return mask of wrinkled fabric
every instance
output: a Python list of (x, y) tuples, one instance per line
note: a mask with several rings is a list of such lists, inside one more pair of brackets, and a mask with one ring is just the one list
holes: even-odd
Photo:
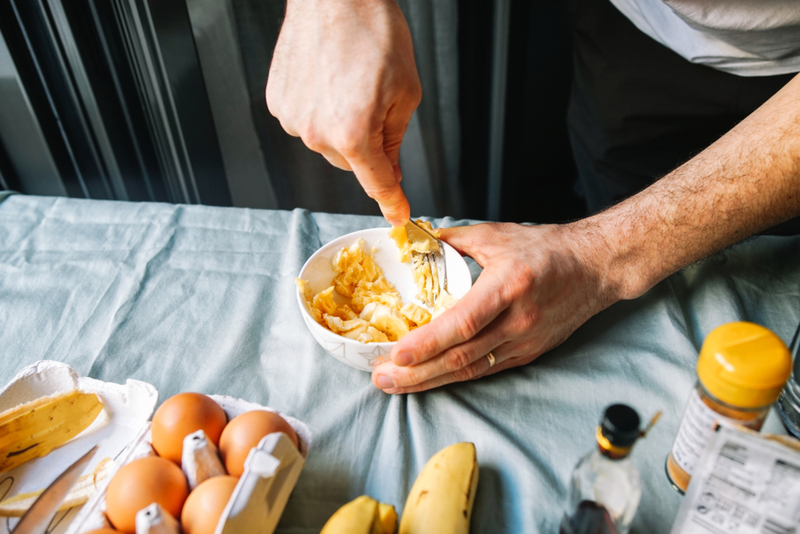
[[(408, 490), (427, 459), (439, 449), (460, 441), (475, 442), (481, 472), (471, 531), (478, 533), (556, 533), (572, 468), (579, 458), (594, 447), (594, 430), (604, 406), (617, 402), (629, 403), (647, 420), (658, 409), (665, 416), (634, 450), (634, 460), (642, 475), (643, 495), (633, 532), (668, 533), (681, 499), (665, 480), (664, 464), (693, 381), (697, 352), (707, 332), (725, 322), (746, 319), (765, 325), (789, 342), (800, 318), (800, 239), (765, 236), (748, 240), (665, 280), (639, 299), (618, 303), (590, 320), (562, 345), (529, 365), (480, 380), (413, 395), (387, 396), (373, 386), (369, 375), (339, 363), (320, 348), (302, 323), (293, 280), (305, 260), (323, 243), (354, 230), (387, 225), (381, 218), (315, 213), (69, 199), (13, 195), (0, 202), (0, 383), (5, 383), (21, 368), (42, 358), (67, 362), (83, 375), (118, 383), (133, 378), (150, 382), (159, 390), (161, 400), (182, 391), (228, 394), (266, 405), (305, 421), (314, 435), (309, 458), (276, 532), (315, 534), (339, 506), (363, 493), (402, 509)], [(434, 221), (438, 227), (473, 222), (446, 219)], [(766, 429), (779, 430), (777, 418), (771, 415)]]
[(769, 76), (798, 72), (800, 68), (800, 13), (794, 0), (609, 0), (643, 32), (690, 61), (741, 76)]

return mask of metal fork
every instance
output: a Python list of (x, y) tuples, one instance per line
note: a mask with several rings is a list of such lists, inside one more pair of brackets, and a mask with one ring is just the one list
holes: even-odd
[(433, 301), (427, 304), (434, 306), (439, 294), (443, 290), (447, 291), (447, 270), (443, 243), (423, 227), (410, 219), (408, 224), (412, 225), (421, 231), (426, 237), (434, 242), (435, 246), (430, 247), (434, 252), (424, 253), (412, 252), (412, 257), (422, 257), (422, 261), (428, 262), (431, 267), (431, 273), (436, 273), (436, 280), (438, 283), (439, 291), (434, 292)]

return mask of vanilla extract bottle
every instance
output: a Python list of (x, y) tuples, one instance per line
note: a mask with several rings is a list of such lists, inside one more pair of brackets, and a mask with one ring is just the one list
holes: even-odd
[(641, 487), (639, 474), (630, 456), (634, 444), (656, 421), (661, 413), (656, 414), (645, 431), (640, 431), (640, 418), (635, 410), (625, 404), (617, 404), (607, 407), (596, 431), (597, 448), (582, 458), (573, 471), (568, 498), (568, 506), (560, 526), (559, 534), (627, 534), (638, 507), (641, 496)]

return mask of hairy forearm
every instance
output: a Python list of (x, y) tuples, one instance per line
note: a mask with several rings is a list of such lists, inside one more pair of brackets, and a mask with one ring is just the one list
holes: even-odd
[(800, 214), (800, 76), (797, 76), (761, 107), (706, 150), (640, 193), (599, 214), (575, 223), (572, 228), (580, 231), (592, 252), (590, 262), (600, 272), (609, 292), (622, 299), (637, 297), (659, 281), (687, 265), (726, 247), (748, 236)]

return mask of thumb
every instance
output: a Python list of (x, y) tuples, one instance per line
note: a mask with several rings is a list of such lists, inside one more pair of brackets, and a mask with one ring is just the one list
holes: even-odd
[(407, 199), (400, 185), (401, 176), (399, 170), (390, 160), (381, 147), (362, 158), (349, 161), (351, 167), (357, 179), (369, 197), (377, 201), (384, 216), (392, 226), (402, 226), (410, 219), (410, 207)]

